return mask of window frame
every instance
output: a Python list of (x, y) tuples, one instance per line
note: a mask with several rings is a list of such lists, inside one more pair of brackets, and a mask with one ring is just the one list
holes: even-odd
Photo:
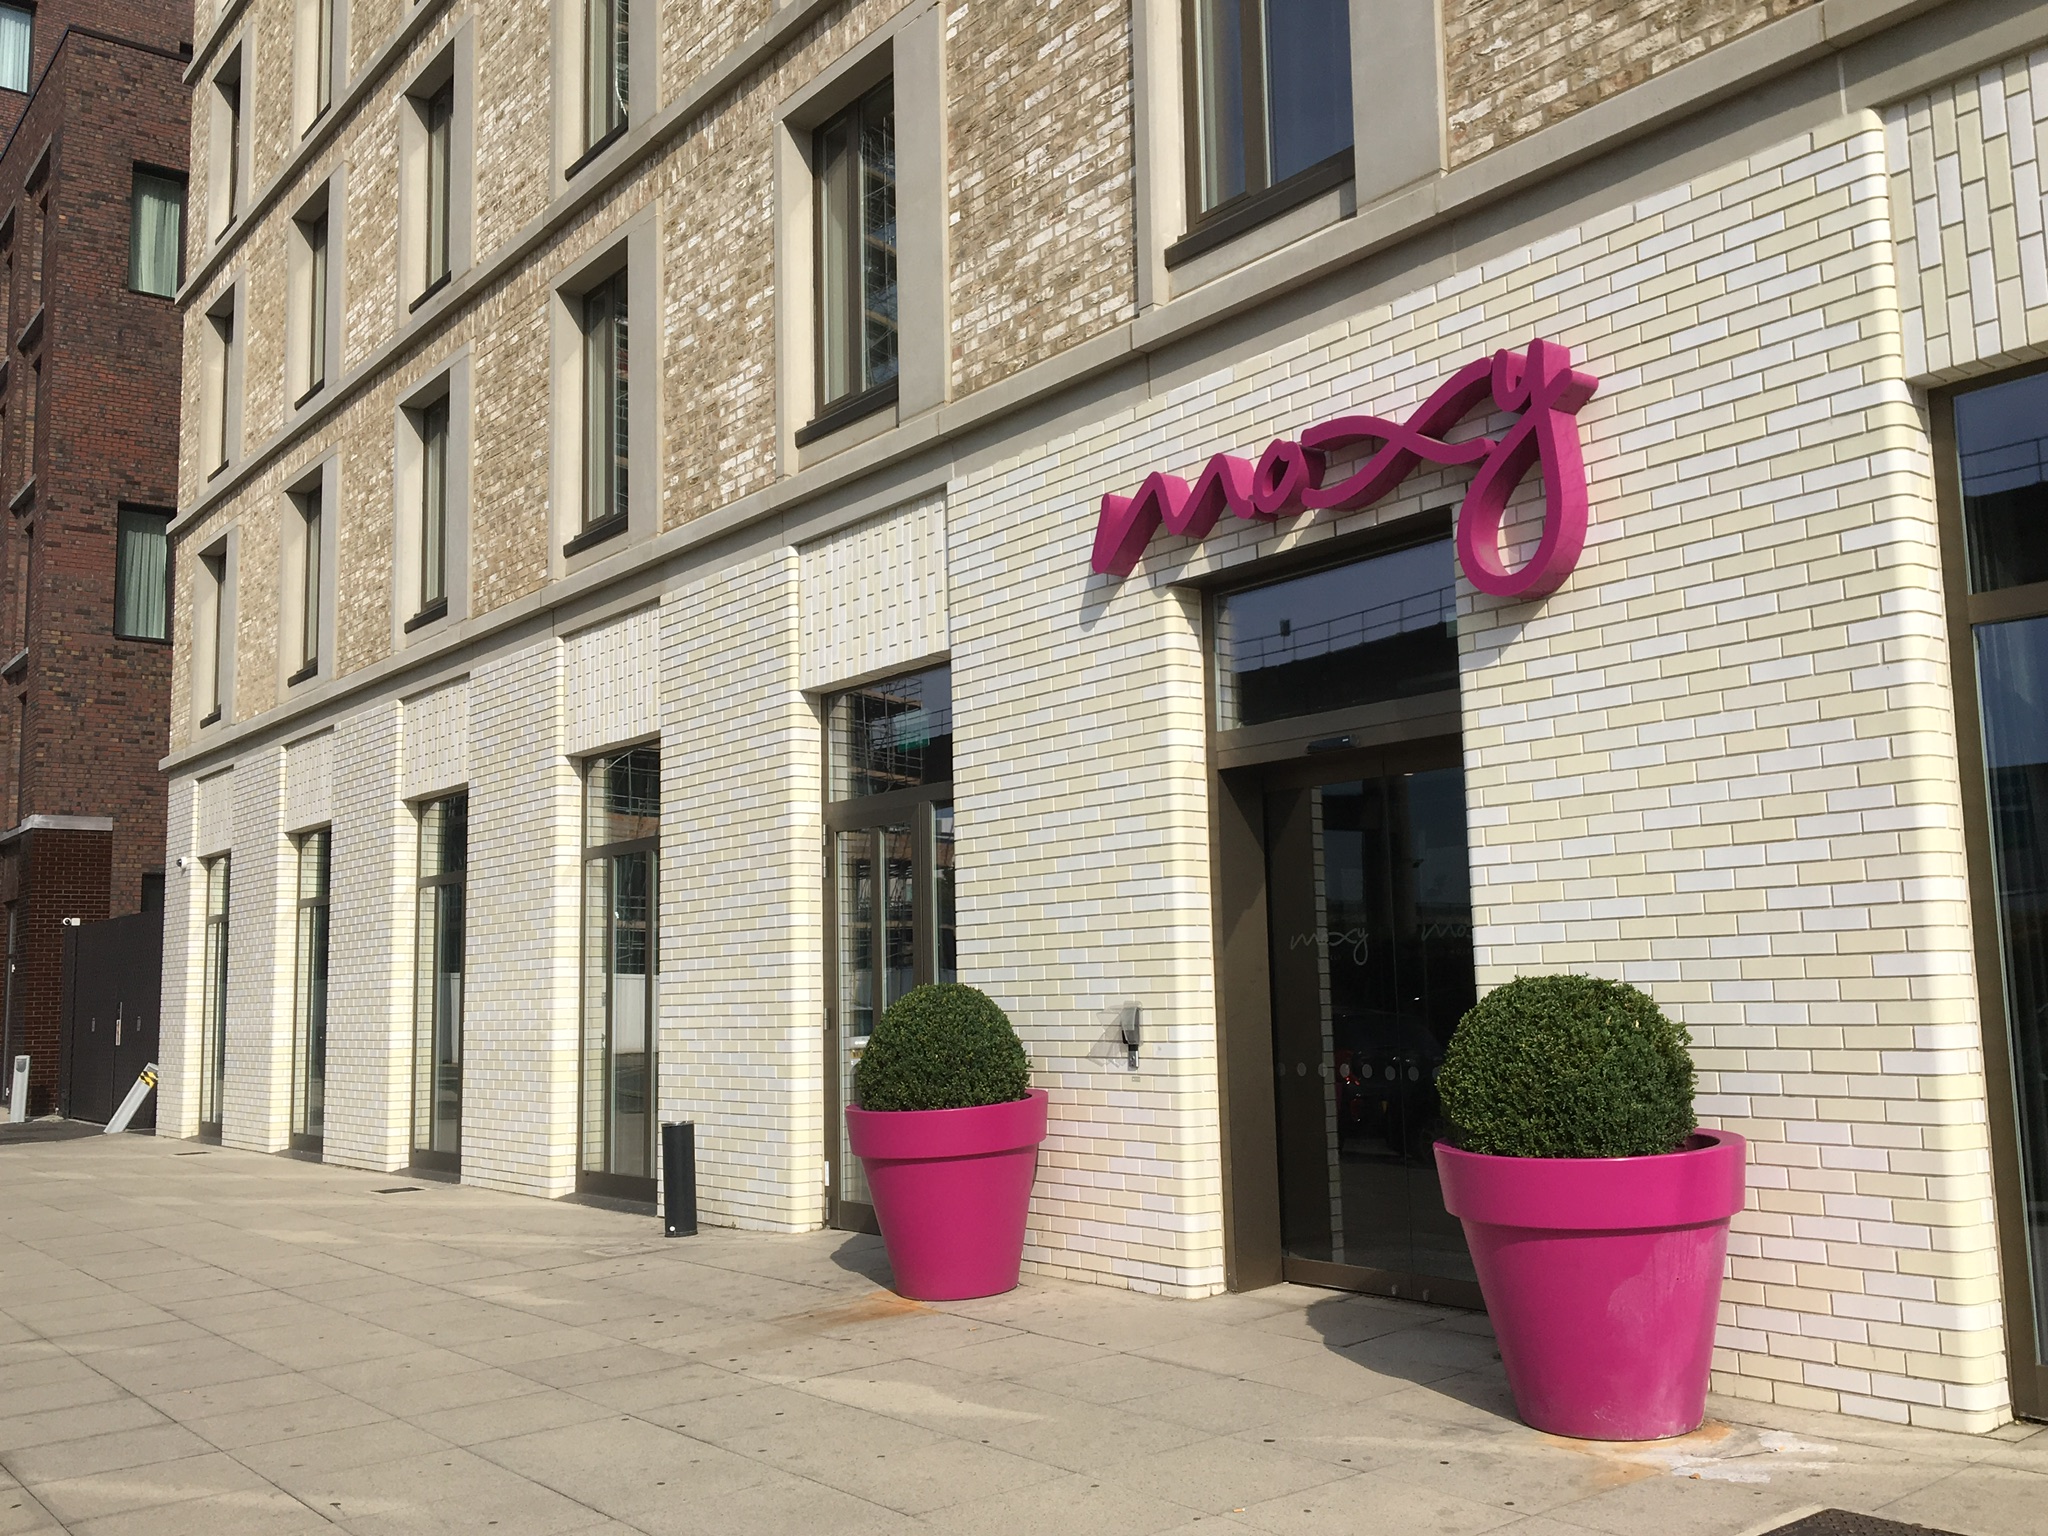
[[(189, 179), (187, 175), (141, 162), (132, 165), (130, 205), (130, 256), (127, 291), (138, 295), (175, 300), (185, 278), (185, 244), (188, 231), (189, 207)], [(140, 232), (141, 184), (145, 179), (176, 187), (178, 208), (175, 266), (169, 289), (165, 291), (142, 287), (139, 280), (138, 243)]]
[[(220, 1141), (224, 1120), (227, 1001), (230, 966), (232, 879), (232, 852), (224, 851), (200, 860), (205, 890), (202, 899), (202, 980), (198, 1111), (200, 1139)], [(219, 871), (219, 911), (215, 910), (214, 874)], [(208, 1108), (213, 1110), (213, 1119), (207, 1119)]]
[[(416, 828), (414, 924), (415, 964), (410, 1108), (408, 1134), (410, 1166), (436, 1172), (459, 1173), (463, 1120), (464, 1034), (468, 969), (467, 938), (470, 930), (467, 891), (469, 860), (469, 791), (461, 787), (414, 802)], [(432, 1148), (434, 1120), (430, 1103), (423, 1114), (420, 1098), (420, 1054), (424, 1038), (430, 1053), (438, 1033), (440, 1000), (431, 959), (443, 941), (440, 890), (451, 886), (461, 893), (461, 991), (455, 1028), (456, 1050), (456, 1151)], [(434, 808), (461, 801), (463, 836), (461, 863), (452, 870), (427, 873), (424, 867), (428, 819)], [(422, 916), (431, 896), (434, 915), (431, 925)], [(420, 1008), (423, 994), (427, 1003), (425, 1019)]]
[[(581, 47), (577, 55), (582, 84), (580, 106), (582, 155), (570, 174), (624, 133), (632, 117), (633, 35), (630, 0), (582, 0)], [(597, 33), (601, 19), (605, 26), (607, 43), (601, 64)]]
[(0, 3), (0, 12), (12, 11), (21, 14), (28, 22), (28, 45), (24, 60), (24, 74), (22, 84), (18, 86), (0, 83), (0, 90), (26, 95), (32, 94), (35, 81), (35, 30), (36, 8), (33, 4), (12, 3)]
[[(656, 830), (647, 836), (592, 842), (592, 798), (601, 792), (596, 779), (606, 765), (635, 751), (649, 749), (655, 752), (656, 783), (660, 782), (660, 742), (657, 738), (584, 756), (579, 766), (583, 787), (579, 844), (580, 925), (579, 961), (577, 1191), (651, 1203), (655, 1197), (659, 1122), (658, 1059), (660, 947), (661, 828), (659, 800), (655, 812)], [(589, 1045), (583, 1034), (590, 1027), (588, 985), (591, 960), (590, 880), (592, 865), (609, 866), (613, 858), (644, 853), (648, 859), (646, 1058), (649, 1130), (649, 1173), (644, 1177), (586, 1168)], [(610, 970), (607, 966), (603, 1005), (607, 1063), (616, 1023)], [(608, 1163), (610, 1137), (605, 1135)]]
[[(810, 163), (812, 174), (812, 305), (814, 402), (812, 421), (796, 433), (799, 447), (897, 401), (902, 362), (900, 284), (900, 165), (895, 146), (897, 116), (895, 78), (892, 70), (810, 131)], [(896, 302), (891, 324), (890, 373), (880, 381), (869, 376), (865, 325), (869, 243), (865, 237), (863, 183), (867, 162), (862, 145), (871, 110), (886, 96), (880, 112), (889, 125), (890, 153), (889, 188), (891, 240), (887, 250)], [(831, 359), (835, 328), (843, 332), (836, 338), (857, 381), (833, 392)], [(849, 233), (842, 259), (829, 259), (829, 224), (835, 212)], [(828, 142), (834, 134), (843, 134), (845, 149), (835, 157)], [(842, 324), (834, 327), (832, 311), (835, 294)]]
[[(324, 1134), (325, 1073), (328, 984), (331, 957), (332, 825), (324, 825), (293, 834), (296, 858), (294, 894), (293, 1048), (291, 1099), (290, 1148), (295, 1151), (317, 1153), (322, 1150)], [(309, 1102), (313, 993), (309, 949), (309, 927), (317, 910), (321, 931), (319, 943), (319, 1029), (321, 1037), (322, 1125), (319, 1131), (310, 1129)], [(316, 895), (306, 894), (306, 858), (316, 838), (320, 845), (320, 876)]]
[[(123, 502), (116, 506), (116, 562), (113, 633), (120, 640), (163, 645), (172, 644), (171, 617), (174, 575), (168, 527), (176, 513), (170, 510)], [(128, 565), (127, 541), (123, 536), (122, 521), (128, 518), (151, 518), (161, 523), (156, 535), (163, 541), (164, 559), (162, 607), (163, 633), (153, 635), (122, 627), (122, 595), (125, 591)]]
[[(633, 435), (631, 422), (632, 378), (630, 267), (621, 267), (579, 295), (579, 329), (582, 336), (580, 506), (578, 526), (569, 553), (623, 530), (630, 518)], [(599, 432), (610, 441), (601, 452)], [(624, 453), (618, 450), (623, 435)]]

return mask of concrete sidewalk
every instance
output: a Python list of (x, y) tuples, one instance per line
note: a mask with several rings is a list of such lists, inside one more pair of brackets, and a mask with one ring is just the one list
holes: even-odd
[(2048, 1527), (2048, 1438), (2027, 1425), (1974, 1439), (1716, 1400), (1707, 1429), (1678, 1443), (1609, 1447), (1544, 1438), (1516, 1424), (1483, 1317), (1291, 1287), (1189, 1304), (1042, 1280), (990, 1301), (925, 1308), (887, 1294), (878, 1243), (837, 1233), (775, 1238), (719, 1231), (668, 1242), (646, 1218), (136, 1136), (0, 1146), (0, 1533), (418, 1531), (718, 1533), (1057, 1532), (1064, 1536), (1253, 1532), (1737, 1536), (1831, 1505), (1981, 1536), (2037, 1536)]

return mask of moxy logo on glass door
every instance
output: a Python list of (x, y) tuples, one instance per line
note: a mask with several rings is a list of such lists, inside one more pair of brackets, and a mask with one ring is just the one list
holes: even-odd
[[(1255, 464), (1222, 452), (1213, 456), (1192, 484), (1163, 470), (1150, 474), (1132, 497), (1103, 496), (1093, 552), (1093, 570), (1121, 577), (1130, 574), (1154, 532), (1161, 527), (1196, 540), (1208, 535), (1226, 508), (1237, 518), (1271, 520), (1307, 510), (1360, 510), (1387, 495), (1423, 461), (1446, 466), (1478, 463), (1457, 517), (1456, 543), (1461, 566), (1477, 590), (1501, 598), (1538, 598), (1559, 588), (1582, 554), (1588, 519), (1588, 493), (1575, 414), (1598, 388), (1594, 376), (1572, 370), (1567, 347), (1536, 338), (1523, 353), (1504, 350), (1466, 365), (1444, 382), (1404, 423), (1373, 415), (1348, 415), (1311, 427), (1299, 440), (1275, 439)], [(1536, 551), (1526, 563), (1511, 571), (1500, 557), (1502, 523), (1508, 500), (1533, 465), (1542, 469), (1545, 518)], [(1494, 410), (1522, 412), (1503, 437), (1446, 442), (1444, 436), (1489, 397)], [(1375, 441), (1381, 445), (1355, 472), (1333, 485), (1322, 484), (1326, 463)]]

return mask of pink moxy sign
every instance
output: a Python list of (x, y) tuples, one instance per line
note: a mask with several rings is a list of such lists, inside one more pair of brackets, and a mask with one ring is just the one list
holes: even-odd
[[(1478, 464), (1457, 517), (1456, 544), (1461, 566), (1477, 590), (1502, 598), (1537, 598), (1558, 589), (1582, 554), (1588, 519), (1588, 493), (1575, 414), (1598, 388), (1594, 376), (1572, 370), (1568, 348), (1536, 338), (1520, 353), (1505, 349), (1467, 364), (1442, 384), (1404, 423), (1369, 415), (1347, 415), (1312, 427), (1299, 440), (1277, 439), (1255, 463), (1223, 453), (1212, 456), (1193, 483), (1161, 470), (1150, 474), (1131, 497), (1103, 496), (1093, 552), (1093, 570), (1126, 577), (1159, 527), (1197, 540), (1208, 535), (1226, 507), (1237, 518), (1271, 520), (1309, 510), (1357, 510), (1385, 497), (1424, 460), (1441, 465)], [(1545, 518), (1537, 550), (1525, 564), (1510, 571), (1500, 556), (1501, 525), (1507, 502), (1533, 464), (1542, 468)], [(1492, 409), (1522, 413), (1503, 437), (1446, 442), (1442, 436), (1489, 399)], [(1332, 486), (1322, 483), (1327, 460), (1374, 441), (1382, 444), (1359, 469)]]

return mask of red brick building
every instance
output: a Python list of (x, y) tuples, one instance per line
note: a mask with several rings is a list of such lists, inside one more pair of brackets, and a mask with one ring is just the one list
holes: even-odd
[(190, 5), (126, 0), (44, 0), (32, 10), (0, 1), (0, 384), (0, 718), (0, 932), (8, 946), (4, 1001), (5, 1056), (31, 1055), (30, 1113), (53, 1109), (59, 1081), (63, 930), (68, 918), (88, 922), (160, 906), (166, 796), (157, 764), (165, 750), (170, 665), (165, 525), (176, 498), (180, 331), (174, 296), (181, 273), (189, 92), (181, 77), (190, 53)]

